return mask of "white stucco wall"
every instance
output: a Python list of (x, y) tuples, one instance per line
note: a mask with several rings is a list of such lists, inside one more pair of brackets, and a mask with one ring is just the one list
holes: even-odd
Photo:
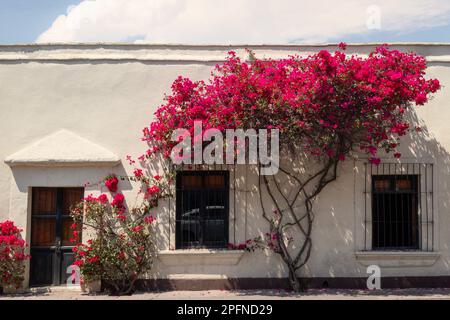
[[(188, 76), (194, 79), (207, 79), (214, 64), (221, 61), (229, 50), (236, 50), (242, 57), (246, 57), (245, 48), (251, 47), (259, 57), (284, 57), (293, 53), (307, 54), (324, 48), (334, 50), (335, 46), (179, 46), (125, 45), (33, 45), (29, 46), (1, 46), (0, 51), (0, 219), (12, 219), (24, 229), (24, 236), (29, 242), (30, 200), (29, 189), (34, 186), (83, 186), (85, 182), (97, 181), (109, 173), (131, 174), (132, 169), (125, 160), (126, 155), (139, 156), (146, 146), (140, 140), (142, 128), (150, 123), (153, 113), (162, 102), (164, 93), (169, 92), (172, 81), (179, 75)], [(449, 233), (450, 193), (450, 125), (450, 45), (396, 45), (401, 50), (412, 50), (427, 57), (429, 63), (428, 76), (438, 78), (444, 87), (429, 104), (418, 108), (417, 114), (425, 126), (424, 136), (402, 143), (403, 161), (434, 163), (434, 179), (435, 253), (416, 254), (411, 257), (375, 256), (375, 263), (387, 260), (391, 267), (382, 267), (383, 275), (398, 276), (448, 275), (450, 271)], [(318, 277), (357, 277), (366, 275), (366, 264), (358, 261), (355, 254), (364, 249), (364, 162), (348, 160), (340, 172), (339, 179), (327, 188), (317, 201), (312, 253), (306, 275)], [(66, 129), (99, 145), (117, 155), (122, 161), (118, 166), (91, 164), (61, 167), (49, 166), (8, 166), (4, 161), (8, 156), (61, 129)], [(217, 263), (218, 255), (197, 256), (185, 254), (175, 266), (169, 257), (157, 266), (156, 277), (190, 278), (284, 277), (287, 271), (278, 259), (262, 251), (251, 254), (232, 255)], [(259, 199), (255, 190), (256, 178), (251, 168), (239, 167), (229, 177), (237, 179), (235, 206), (233, 189), (230, 207), (230, 242), (239, 243), (266, 230), (266, 223), (260, 218)], [(171, 250), (174, 243), (173, 226), (168, 225), (168, 214), (174, 214), (174, 200), (159, 208), (160, 250)], [(122, 182), (120, 186), (131, 205), (135, 192), (130, 184)], [(368, 45), (349, 46), (348, 52), (365, 54), (374, 46)], [(97, 193), (101, 190), (87, 188), (86, 193)]]

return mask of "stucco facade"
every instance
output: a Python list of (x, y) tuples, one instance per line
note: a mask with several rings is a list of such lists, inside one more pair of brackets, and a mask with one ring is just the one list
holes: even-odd
[[(12, 219), (23, 229), (24, 238), (30, 242), (31, 206), (31, 187), (83, 187), (87, 181), (98, 181), (110, 173), (132, 175), (132, 169), (125, 160), (127, 155), (139, 156), (146, 146), (140, 141), (142, 128), (149, 124), (155, 111), (175, 78), (180, 75), (207, 80), (213, 66), (223, 60), (230, 49), (247, 58), (246, 48), (252, 49), (258, 57), (281, 58), (293, 53), (306, 54), (323, 49), (335, 50), (337, 46), (205, 46), (157, 45), (94, 45), (33, 45), (0, 47), (0, 199), (0, 220)], [(428, 64), (427, 76), (439, 79), (443, 87), (428, 104), (417, 108), (416, 119), (424, 129), (421, 135), (406, 137), (401, 147), (402, 157), (400, 161), (388, 158), (382, 159), (398, 171), (401, 163), (417, 171), (426, 187), (423, 201), (430, 216), (421, 227), (421, 248), (415, 251), (371, 251), (370, 198), (367, 188), (372, 172), (364, 159), (345, 161), (336, 180), (316, 200), (312, 256), (303, 276), (321, 279), (361, 279), (367, 277), (366, 268), (373, 263), (381, 267), (382, 277), (437, 277), (441, 278), (450, 276), (450, 185), (450, 48), (448, 44), (399, 44), (391, 47), (406, 51), (413, 51), (426, 57)], [(286, 278), (287, 272), (281, 260), (267, 252), (244, 253), (238, 251), (174, 250), (175, 237), (174, 224), (174, 200), (161, 203), (157, 212), (160, 256), (152, 278), (185, 280), (268, 279)], [(267, 230), (267, 226), (261, 217), (255, 167), (241, 165), (226, 169), (230, 171), (229, 241), (238, 244)], [(367, 54), (375, 45), (349, 45), (347, 53)], [(131, 184), (121, 182), (120, 187), (131, 204), (137, 191)], [(96, 187), (86, 187), (85, 194), (98, 194), (103, 191)]]

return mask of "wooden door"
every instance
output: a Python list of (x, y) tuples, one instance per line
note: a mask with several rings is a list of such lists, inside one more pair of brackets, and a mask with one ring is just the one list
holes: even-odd
[(74, 243), (69, 242), (73, 232), (70, 228), (73, 222), (70, 216), (70, 207), (82, 200), (84, 193), (84, 188), (55, 188), (40, 187), (32, 189), (32, 206), (31, 229), (31, 255), (30, 286), (49, 285), (56, 285), (65, 284), (68, 276), (66, 272), (68, 267), (73, 263), (74, 256), (72, 251)]

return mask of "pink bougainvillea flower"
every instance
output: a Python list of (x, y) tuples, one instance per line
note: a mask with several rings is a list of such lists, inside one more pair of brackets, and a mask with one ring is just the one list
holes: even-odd
[(95, 197), (91, 194), (89, 195), (83, 199), (84, 201), (89, 202), (97, 202), (102, 204), (106, 204), (108, 201), (108, 199), (106, 195), (105, 194), (101, 194), (98, 198)]
[(123, 222), (127, 220), (126, 214), (125, 216), (123, 213), (124, 212), (119, 212), (121, 213), (117, 214), (116, 218), (121, 221)]
[(84, 262), (83, 260), (75, 260), (72, 264), (72, 265), (77, 266), (81, 266), (85, 263)]
[(129, 163), (131, 165), (135, 164), (135, 162), (129, 154), (128, 156), (127, 154), (126, 159)]
[(136, 178), (141, 178), (143, 175), (143, 170), (141, 169), (135, 169), (133, 173)]
[(118, 187), (118, 178), (115, 176), (111, 176), (105, 181), (105, 185), (111, 193), (112, 192), (116, 192)]
[(378, 166), (381, 163), (381, 159), (379, 158), (374, 157), (370, 157), (369, 160), (370, 163)]
[(114, 197), (111, 203), (111, 206), (118, 208), (123, 208), (124, 204), (125, 197), (124, 196), (122, 193), (117, 193)]
[(416, 97), (415, 99), (415, 103), (418, 105), (422, 105), (426, 103), (428, 99), (427, 98), (426, 94), (424, 93), (419, 93)]
[(147, 187), (147, 192), (151, 195), (152, 195), (156, 194), (160, 192), (160, 190), (158, 186), (152, 186), (148, 188)]
[(94, 256), (88, 259), (89, 264), (90, 263), (96, 263), (100, 261), (98, 260), (100, 260), (98, 256)]
[(108, 199), (107, 195), (103, 194), (101, 194), (97, 199), (98, 202), (104, 204), (108, 203)]
[(346, 50), (347, 46), (347, 44), (343, 42), (340, 42), (339, 44), (339, 48), (342, 50)]
[(147, 216), (144, 218), (144, 222), (148, 224), (152, 224), (156, 219), (152, 216)]

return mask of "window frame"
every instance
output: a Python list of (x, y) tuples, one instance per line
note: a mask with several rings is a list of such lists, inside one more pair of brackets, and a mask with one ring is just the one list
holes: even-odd
[[(229, 200), (230, 176), (229, 171), (225, 170), (181, 170), (176, 172), (176, 194), (175, 235), (175, 250), (186, 249), (226, 249), (228, 246), (229, 238), (230, 198)], [(220, 175), (224, 177), (224, 187), (210, 190), (222, 191), (224, 200), (223, 217), (224, 228), (223, 239), (223, 244), (219, 246), (207, 245), (203, 235), (206, 234), (204, 221), (205, 211), (205, 196), (208, 189), (205, 185), (205, 177), (213, 175)], [(199, 241), (198, 245), (193, 244), (188, 241), (182, 241), (182, 237), (181, 234), (182, 230), (180, 227), (182, 219), (181, 218), (181, 210), (182, 192), (184, 191), (191, 191), (200, 192), (200, 201), (199, 216), (200, 232), (203, 237)], [(201, 186), (184, 189), (181, 185), (181, 178), (186, 175), (201, 176)]]
[[(421, 186), (420, 187), (421, 175), (416, 173), (401, 173), (399, 174), (382, 174), (372, 175), (371, 180), (371, 191), (372, 238), (372, 250), (379, 251), (414, 251), (421, 250), (421, 224), (419, 212), (420, 208)], [(411, 210), (411, 222), (407, 222), (402, 215), (401, 224), (412, 224), (406, 227), (400, 227), (394, 225), (399, 223), (399, 219), (392, 226), (392, 217), (388, 218), (391, 220), (382, 222), (381, 213), (377, 213), (378, 219), (375, 219), (376, 210), (374, 206), (378, 205), (380, 200), (375, 200), (375, 196), (385, 196), (392, 195), (401, 197), (410, 195), (414, 201), (414, 206), (404, 211), (403, 204), (401, 211), (405, 212)], [(394, 245), (386, 245), (386, 235), (382, 241), (374, 236), (382, 227), (386, 233), (386, 227), (389, 222), (389, 229), (403, 230), (405, 229), (416, 237), (410, 236), (410, 238), (404, 235), (400, 236)], [(412, 184), (410, 189), (398, 190), (396, 186), (397, 180), (412, 180)], [(377, 190), (376, 182), (380, 180), (387, 180), (389, 184), (388, 188), (383, 190)], [(411, 245), (399, 245), (400, 242), (407, 242), (409, 241), (414, 243)], [(386, 199), (381, 197), (384, 207)], [(405, 199), (399, 198), (402, 200), (388, 200), (391, 201), (401, 201)], [(390, 209), (391, 213), (395, 209)], [(413, 223), (415, 214), (415, 223)], [(384, 245), (380, 245), (383, 241)], [(397, 212), (396, 217), (399, 217)], [(390, 239), (391, 243), (394, 240)], [(396, 211), (398, 209), (396, 204)], [(378, 226), (376, 223), (378, 220)]]

